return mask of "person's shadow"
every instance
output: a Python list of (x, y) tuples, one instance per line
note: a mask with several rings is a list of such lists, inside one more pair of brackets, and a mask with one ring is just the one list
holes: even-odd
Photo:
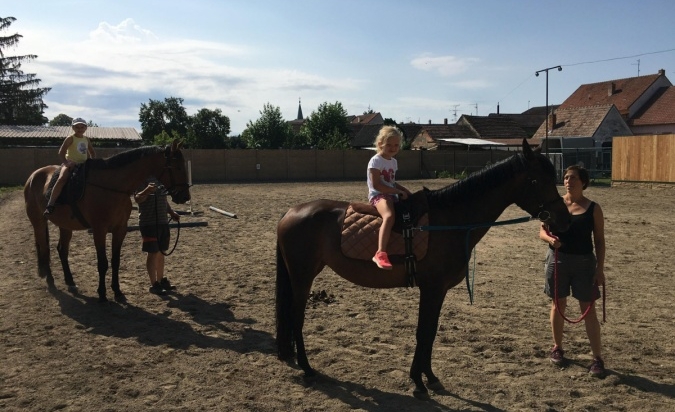
[[(187, 349), (191, 347), (225, 349), (243, 353), (258, 351), (271, 354), (274, 350), (274, 338), (267, 332), (255, 330), (250, 326), (256, 322), (250, 319), (238, 320), (226, 305), (209, 303), (193, 296), (183, 297), (179, 295), (173, 298), (167, 297), (170, 306), (185, 307), (199, 324), (217, 324), (221, 321), (244, 324), (244, 328), (234, 328), (242, 331), (237, 333), (219, 334), (224, 336), (209, 336), (194, 330), (190, 324), (169, 318), (168, 314), (152, 314), (141, 308), (128, 303), (123, 305), (112, 302), (101, 304), (96, 298), (65, 292), (58, 289), (49, 289), (50, 293), (58, 300), (62, 313), (77, 322), (90, 333), (117, 338), (135, 338), (140, 343), (150, 346), (166, 345), (175, 349)], [(224, 331), (228, 328), (219, 324), (219, 329)], [(181, 299), (185, 299), (187, 304), (181, 305)]]

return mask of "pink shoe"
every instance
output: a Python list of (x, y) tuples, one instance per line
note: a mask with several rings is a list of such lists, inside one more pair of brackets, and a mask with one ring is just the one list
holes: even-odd
[(392, 269), (392, 265), (389, 260), (388, 257), (387, 253), (383, 251), (378, 251), (372, 259), (380, 269), (390, 270)]

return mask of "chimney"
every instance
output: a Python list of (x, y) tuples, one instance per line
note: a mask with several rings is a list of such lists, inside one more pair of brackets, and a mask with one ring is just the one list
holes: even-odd
[(431, 119), (429, 119), (428, 124), (431, 125), (432, 124)]
[(448, 119), (446, 118), (444, 118), (444, 124), (447, 125), (448, 123)]
[(665, 75), (665, 71), (664, 69), (660, 69), (658, 72), (658, 75), (664, 76)]
[(611, 96), (615, 93), (616, 89), (616, 84), (613, 82), (611, 82), (608, 87), (608, 96)]
[(549, 131), (551, 131), (555, 128), (556, 122), (556, 117), (555, 113), (550, 113), (548, 117), (548, 123)]
[(497, 107), (497, 113), (499, 116), (500, 110), (500, 106), (498, 102)]

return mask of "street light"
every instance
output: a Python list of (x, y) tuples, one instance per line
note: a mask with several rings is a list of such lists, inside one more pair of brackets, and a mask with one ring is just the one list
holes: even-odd
[(562, 67), (559, 65), (540, 70), (535, 72), (535, 76), (539, 77), (539, 73), (544, 72), (546, 73), (546, 110), (545, 145), (545, 152), (548, 157), (548, 121), (549, 115), (548, 110), (549, 112), (548, 106), (549, 108), (548, 101), (548, 74), (549, 70), (556, 69), (559, 71), (562, 71)]

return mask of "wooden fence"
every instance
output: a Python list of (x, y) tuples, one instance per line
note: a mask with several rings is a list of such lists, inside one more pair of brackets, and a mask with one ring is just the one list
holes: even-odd
[(664, 135), (647, 135), (614, 137), (612, 145), (612, 184), (633, 183), (660, 184), (675, 184), (675, 134)]

